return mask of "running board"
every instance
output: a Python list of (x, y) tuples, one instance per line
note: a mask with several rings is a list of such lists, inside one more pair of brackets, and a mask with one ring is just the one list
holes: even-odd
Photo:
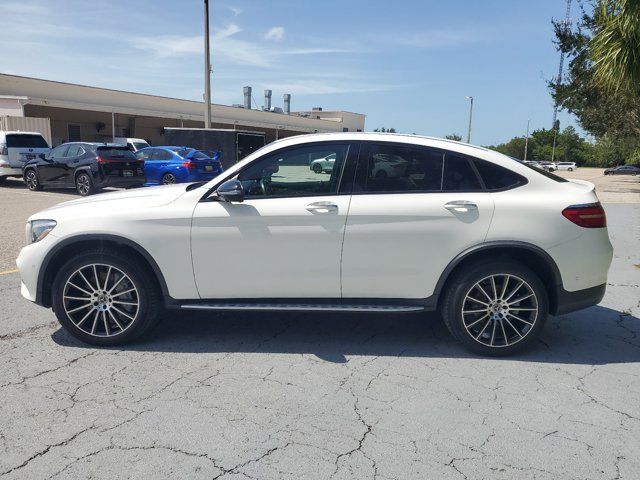
[(274, 303), (212, 303), (210, 304), (184, 304), (180, 306), (181, 309), (200, 310), (214, 310), (235, 311), (239, 310), (264, 311), (322, 311), (345, 312), (365, 312), (369, 313), (382, 312), (388, 312), (392, 313), (424, 311), (425, 307), (416, 305), (377, 305), (373, 304), (369, 305), (364, 304), (360, 305), (356, 304), (310, 304)]

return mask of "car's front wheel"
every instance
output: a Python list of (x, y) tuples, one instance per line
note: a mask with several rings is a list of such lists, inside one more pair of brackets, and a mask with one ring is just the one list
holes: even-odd
[(79, 255), (67, 261), (59, 271), (54, 281), (52, 291), (53, 309), (60, 323), (71, 335), (88, 344), (100, 346), (123, 344), (134, 340), (148, 331), (156, 324), (161, 310), (161, 296), (154, 277), (147, 267), (136, 258), (119, 252), (104, 250), (93, 250)]
[(512, 354), (523, 349), (536, 340), (546, 321), (548, 313), (548, 301), (546, 291), (539, 277), (527, 267), (516, 262), (507, 260), (480, 262), (457, 273), (448, 284), (443, 301), (441, 312), (446, 325), (454, 337), (465, 345), (467, 349), (479, 354), (495, 356)]
[(313, 171), (318, 174), (321, 173), (322, 173), (323, 169), (321, 165), (318, 163), (317, 163), (313, 165)]

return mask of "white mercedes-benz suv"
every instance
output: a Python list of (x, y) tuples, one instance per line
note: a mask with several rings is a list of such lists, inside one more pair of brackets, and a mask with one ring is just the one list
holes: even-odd
[[(336, 311), (384, 313), (438, 311), (454, 337), (474, 352), (491, 355), (511, 354), (532, 343), (541, 331), (548, 315), (558, 315), (597, 304), (603, 297), (612, 253), (604, 212), (590, 182), (562, 179), (490, 150), (456, 142), (416, 136), (364, 133), (302, 135), (270, 143), (208, 183), (181, 184), (110, 193), (66, 202), (32, 216), (26, 225), (27, 242), (18, 259), (24, 297), (42, 306), (52, 308), (63, 327), (80, 340), (95, 345), (113, 345), (130, 341), (150, 330), (163, 309)], [(317, 174), (309, 169), (309, 161), (335, 154), (334, 169)], [(376, 158), (393, 158), (395, 166), (384, 175), (375, 175)]]

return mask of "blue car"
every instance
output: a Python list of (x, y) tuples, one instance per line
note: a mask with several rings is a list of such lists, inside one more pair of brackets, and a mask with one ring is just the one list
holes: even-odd
[(175, 146), (160, 146), (144, 148), (136, 152), (136, 156), (144, 162), (144, 171), (147, 181), (144, 185), (157, 185), (203, 181), (207, 181), (219, 175), (223, 170), (220, 160), (220, 151), (212, 154), (191, 148)]

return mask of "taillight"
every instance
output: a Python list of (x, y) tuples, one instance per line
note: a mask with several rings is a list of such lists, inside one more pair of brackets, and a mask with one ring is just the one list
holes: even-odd
[(606, 227), (606, 214), (600, 203), (596, 203), (579, 205), (573, 205), (566, 208), (562, 211), (562, 215), (575, 224), (584, 228), (602, 228)]
[(182, 163), (182, 167), (183, 166), (189, 169), (195, 169), (197, 168), (196, 163), (195, 163), (191, 161), (186, 161)]
[(96, 159), (99, 164), (103, 164), (112, 163), (111, 161), (102, 157), (98, 156), (97, 155)]

